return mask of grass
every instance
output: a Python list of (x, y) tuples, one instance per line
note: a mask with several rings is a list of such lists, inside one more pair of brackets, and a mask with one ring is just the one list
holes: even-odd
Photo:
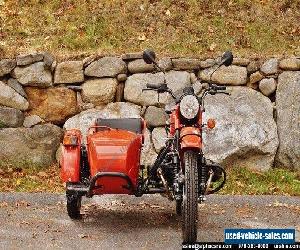
[(60, 58), (78, 56), (92, 53), (103, 54), (116, 54), (140, 51), (147, 47), (152, 47), (161, 55), (204, 57), (218, 55), (229, 47), (236, 54), (240, 56), (266, 56), (273, 55), (292, 54), (300, 55), (300, 28), (298, 24), (300, 16), (300, 0), (205, 0), (201, 1), (193, 0), (186, 1), (180, 0), (147, 0), (143, 1), (135, 0), (105, 0), (101, 1), (95, 0), (26, 0), (0, 0), (0, 57), (9, 57), (19, 53), (25, 53), (32, 50), (51, 52)]
[(219, 192), (222, 194), (230, 194), (234, 195), (238, 194), (243, 195), (247, 194), (248, 195), (283, 195), (300, 196), (300, 173), (299, 173), (284, 169), (271, 169), (263, 173), (254, 171), (244, 168), (235, 168), (228, 170), (228, 180), (224, 188)]
[[(256, 195), (264, 195), (268, 194), (273, 195), (283, 195), (300, 196), (300, 173), (289, 171), (291, 170), (277, 169), (272, 169), (264, 173), (256, 172), (243, 168), (228, 169), (228, 180), (223, 190), (220, 191), (220, 194), (230, 194), (234, 195), (238, 194), (243, 195), (243, 194)], [(50, 166), (52, 167), (42, 169), (40, 168), (25, 168), (27, 169), (7, 167), (0, 169), (0, 192), (45, 192), (60, 193), (64, 192), (64, 187), (59, 176), (60, 170), (57, 165)]]

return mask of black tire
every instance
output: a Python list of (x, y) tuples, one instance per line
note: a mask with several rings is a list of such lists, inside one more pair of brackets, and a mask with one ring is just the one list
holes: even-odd
[(198, 208), (198, 167), (197, 169), (198, 156), (197, 152), (191, 151), (186, 151), (184, 154), (185, 177), (185, 181), (183, 191), (182, 219), (182, 234), (183, 242), (190, 243), (196, 242), (197, 238), (197, 230)]
[(81, 206), (82, 196), (77, 194), (76, 192), (68, 192), (67, 190), (66, 194), (67, 200), (67, 210), (68, 214), (71, 219), (81, 219), (81, 215), (80, 212)]
[(176, 200), (176, 214), (180, 216), (182, 215), (182, 200)]

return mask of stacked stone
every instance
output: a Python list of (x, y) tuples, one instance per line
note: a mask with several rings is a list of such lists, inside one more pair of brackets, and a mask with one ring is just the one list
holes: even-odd
[(212, 83), (227, 85), (231, 96), (223, 95), (209, 96), (205, 103), (206, 110), (204, 120), (212, 117), (216, 119), (217, 125), (213, 131), (204, 130), (204, 151), (207, 157), (226, 166), (244, 166), (261, 170), (266, 170), (273, 166), (286, 167), (300, 169), (300, 144), (297, 139), (299, 122), (300, 58), (272, 58), (264, 61), (257, 59), (234, 58), (233, 65), (228, 67), (222, 66), (211, 76), (220, 58), (203, 60), (192, 58), (163, 58), (158, 61), (159, 66), (164, 69), (165, 73), (160, 72), (152, 65), (148, 65), (142, 60), (141, 53), (133, 53), (120, 56), (91, 56), (84, 59), (58, 62), (49, 53), (33, 53), (28, 55), (21, 55), (14, 59), (0, 59), (0, 125), (0, 161), (12, 164), (23, 164), (49, 165), (55, 161), (55, 153), (61, 140), (64, 129), (79, 128), (85, 135), (89, 126), (99, 117), (107, 118), (142, 117), (146, 120), (148, 127), (145, 136), (145, 144), (142, 151), (142, 164), (149, 165), (154, 161), (158, 153), (163, 146), (167, 136), (164, 126), (168, 118), (164, 111), (165, 105), (172, 102), (170, 95), (165, 93), (159, 95), (154, 91), (143, 91), (148, 83), (159, 85), (165, 82), (172, 91), (178, 94), (186, 87), (193, 86), (197, 95), (201, 93), (203, 84)]

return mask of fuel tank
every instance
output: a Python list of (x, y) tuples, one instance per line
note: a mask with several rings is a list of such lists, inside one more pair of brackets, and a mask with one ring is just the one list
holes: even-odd
[[(104, 175), (96, 181), (96, 187), (93, 194), (132, 194), (136, 188), (138, 180), (140, 163), (140, 158), (142, 143), (142, 135), (125, 130), (113, 129), (106, 129), (106, 130), (95, 132), (87, 136), (87, 147), (91, 176), (92, 177), (99, 173), (103, 173)], [(109, 175), (105, 177), (105, 173), (120, 173), (124, 177), (113, 176)], [(130, 179), (132, 188), (127, 184)], [(128, 176), (127, 181), (124, 175)]]

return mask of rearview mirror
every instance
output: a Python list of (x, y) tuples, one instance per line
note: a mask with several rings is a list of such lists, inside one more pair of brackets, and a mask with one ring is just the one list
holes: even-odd
[(156, 56), (154, 51), (150, 49), (146, 49), (143, 53), (143, 59), (147, 64), (151, 64), (155, 62)]
[(233, 55), (231, 51), (226, 51), (222, 56), (221, 60), (223, 65), (228, 66), (232, 64), (233, 60)]

